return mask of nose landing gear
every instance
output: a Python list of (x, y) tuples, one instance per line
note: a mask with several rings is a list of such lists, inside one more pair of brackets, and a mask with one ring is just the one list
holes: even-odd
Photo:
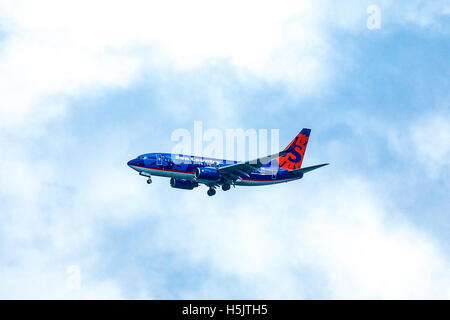
[(152, 182), (151, 175), (148, 173), (144, 172), (140, 171), (142, 172), (139, 172), (139, 175), (149, 178), (147, 180), (147, 184), (151, 184)]

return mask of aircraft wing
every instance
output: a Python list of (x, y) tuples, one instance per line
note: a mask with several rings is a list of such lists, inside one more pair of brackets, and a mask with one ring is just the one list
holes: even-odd
[(272, 160), (284, 155), (291, 151), (290, 150), (286, 150), (281, 152), (271, 155), (260, 158), (254, 160), (241, 163), (234, 164), (222, 167), (218, 169), (221, 175), (226, 177), (231, 180), (235, 180), (240, 178), (244, 176), (248, 178), (250, 173), (261, 167), (265, 164)]
[(316, 165), (302, 168), (290, 171), (289, 170), (289, 174), (296, 175), (298, 175), (306, 173), (324, 166), (329, 165), (329, 163), (325, 163), (325, 164)]

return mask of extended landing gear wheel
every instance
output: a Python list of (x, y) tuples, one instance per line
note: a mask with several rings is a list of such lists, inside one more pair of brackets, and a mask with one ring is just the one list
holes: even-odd
[(151, 184), (152, 182), (153, 181), (149, 178), (147, 181), (147, 184)]
[(223, 191), (227, 191), (231, 188), (230, 184), (227, 183), (222, 185), (222, 189)]
[(208, 196), (212, 196), (216, 194), (216, 193), (215, 189), (210, 188), (207, 192)]

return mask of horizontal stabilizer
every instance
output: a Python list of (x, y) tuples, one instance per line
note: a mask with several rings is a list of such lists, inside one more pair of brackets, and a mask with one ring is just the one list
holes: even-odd
[(294, 170), (289, 171), (289, 174), (296, 175), (303, 174), (319, 168), (324, 166), (329, 165), (329, 163), (325, 163), (325, 164), (316, 165), (302, 168)]

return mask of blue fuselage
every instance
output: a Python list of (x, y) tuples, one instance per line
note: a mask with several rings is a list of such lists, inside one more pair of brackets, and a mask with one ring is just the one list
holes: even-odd
[[(237, 161), (231, 161), (204, 157), (188, 156), (179, 154), (161, 153), (148, 153), (140, 156), (128, 162), (128, 166), (142, 174), (168, 177), (178, 179), (193, 180), (196, 171), (198, 167), (211, 168), (218, 168), (238, 163)], [(272, 167), (270, 163), (268, 163), (234, 182), (237, 185), (265, 185), (291, 181), (302, 178), (302, 176), (294, 176), (285, 169), (280, 168), (277, 166)]]

